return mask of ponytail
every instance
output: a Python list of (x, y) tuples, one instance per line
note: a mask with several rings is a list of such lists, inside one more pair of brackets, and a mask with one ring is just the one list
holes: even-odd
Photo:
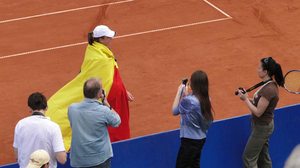
[(280, 86), (283, 87), (284, 85), (284, 79), (282, 71), (280, 64), (276, 63), (275, 66), (275, 70), (274, 74), (276, 83)]
[(276, 83), (280, 86), (283, 87), (284, 85), (284, 79), (282, 71), (280, 64), (276, 63), (276, 62), (272, 57), (269, 57), (261, 59), (261, 62), (264, 70), (266, 70), (270, 78), (271, 76), (271, 79), (274, 75)]
[(94, 41), (93, 32), (89, 32), (88, 35), (88, 42), (91, 46), (92, 45)]

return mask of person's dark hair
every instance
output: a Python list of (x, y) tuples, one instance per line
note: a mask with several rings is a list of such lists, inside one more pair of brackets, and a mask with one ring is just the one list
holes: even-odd
[(49, 166), (49, 162), (41, 166), (41, 168), (45, 168), (48, 164)]
[(261, 63), (262, 63), (263, 70), (266, 70), (268, 74), (271, 78), (274, 76), (276, 82), (279, 86), (283, 87), (284, 85), (284, 78), (280, 64), (278, 64), (272, 57), (269, 57), (261, 59)]
[(93, 99), (97, 97), (97, 95), (101, 89), (101, 86), (98, 79), (94, 78), (91, 78), (87, 80), (84, 84), (83, 93), (84, 91), (84, 97)]
[(102, 37), (94, 38), (93, 36), (93, 32), (89, 32), (88, 35), (88, 43), (91, 45), (93, 45), (94, 41), (99, 42), (100, 42), (100, 38)]
[(207, 75), (204, 71), (198, 70), (193, 73), (191, 77), (191, 81), (190, 85), (194, 95), (199, 99), (201, 105), (201, 109), (202, 113), (206, 120), (212, 121), (214, 120), (212, 112), (212, 108), (209, 95), (209, 84)]
[(28, 97), (28, 106), (33, 110), (45, 110), (47, 107), (47, 100), (45, 96), (41, 93), (37, 92), (33, 93)]

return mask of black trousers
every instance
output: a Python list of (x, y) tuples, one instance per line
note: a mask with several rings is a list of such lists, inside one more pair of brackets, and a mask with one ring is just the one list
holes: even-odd
[(200, 168), (200, 162), (201, 152), (206, 139), (206, 138), (199, 140), (190, 139), (186, 138), (181, 138), (181, 143), (179, 151), (177, 156), (176, 167), (177, 168)]

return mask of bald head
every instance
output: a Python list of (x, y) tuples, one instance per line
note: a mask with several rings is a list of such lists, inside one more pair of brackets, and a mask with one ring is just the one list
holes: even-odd
[(84, 84), (84, 97), (87, 98), (94, 99), (94, 98), (98, 99), (98, 95), (101, 89), (101, 81), (99, 79), (95, 78), (91, 78), (87, 80)]

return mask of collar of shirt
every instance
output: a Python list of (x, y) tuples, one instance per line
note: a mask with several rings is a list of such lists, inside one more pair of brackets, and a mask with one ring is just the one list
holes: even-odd
[(95, 102), (99, 104), (103, 104), (96, 99), (84, 98), (84, 102), (91, 103)]

